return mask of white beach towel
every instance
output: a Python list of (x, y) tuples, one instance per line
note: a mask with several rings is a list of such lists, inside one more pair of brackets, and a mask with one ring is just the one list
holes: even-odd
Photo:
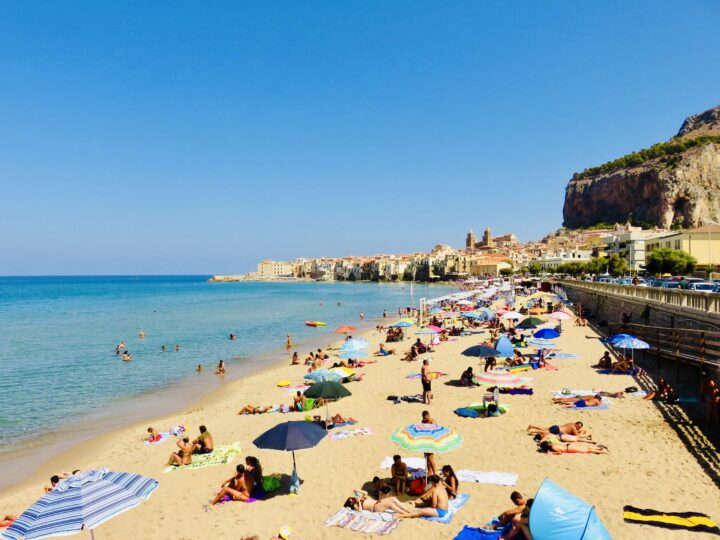
[(455, 472), (459, 481), (464, 482), (488, 484), (494, 484), (506, 486), (516, 486), (518, 478), (518, 473), (499, 472), (493, 471), (488, 472), (467, 470), (459, 470)]
[[(418, 469), (425, 469), (426, 463), (425, 459), (420, 457), (403, 457), (402, 460), (409, 468)], [(393, 460), (391, 456), (389, 456), (384, 458), (380, 465), (379, 469), (390, 469), (393, 464)]]

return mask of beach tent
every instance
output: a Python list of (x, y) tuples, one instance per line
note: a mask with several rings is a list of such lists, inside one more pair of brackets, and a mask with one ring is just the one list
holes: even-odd
[(595, 513), (595, 507), (576, 497), (558, 485), (546, 478), (541, 485), (536, 495), (530, 511), (529, 524), (533, 539), (538, 540), (611, 540), (610, 534)]
[(509, 339), (505, 336), (500, 336), (497, 340), (495, 344), (495, 349), (500, 352), (499, 356), (501, 357), (512, 358), (514, 355), (514, 348), (512, 344)]

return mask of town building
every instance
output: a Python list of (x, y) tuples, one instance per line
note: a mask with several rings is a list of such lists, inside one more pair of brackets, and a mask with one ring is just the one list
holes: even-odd
[(647, 255), (656, 249), (667, 248), (684, 251), (696, 259), (698, 267), (703, 268), (720, 265), (720, 224), (709, 224), (698, 228), (674, 231), (645, 242)]

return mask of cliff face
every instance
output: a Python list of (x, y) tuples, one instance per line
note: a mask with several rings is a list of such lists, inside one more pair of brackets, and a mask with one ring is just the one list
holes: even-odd
[[(630, 218), (668, 228), (674, 223), (679, 223), (685, 227), (694, 227), (708, 221), (720, 221), (720, 142), (707, 142), (670, 156), (648, 160), (639, 164), (605, 172), (577, 175), (568, 183), (563, 211), (564, 226), (571, 228), (587, 227), (600, 223), (624, 223)], [(702, 136), (720, 134), (720, 106), (703, 113), (686, 119), (678, 135), (685, 141)]]

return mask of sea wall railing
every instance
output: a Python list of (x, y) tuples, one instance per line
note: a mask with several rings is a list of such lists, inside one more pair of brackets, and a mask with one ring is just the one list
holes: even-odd
[(720, 313), (720, 293), (651, 287), (580, 281), (581, 280), (556, 280), (560, 285), (590, 292), (628, 297), (641, 301), (651, 301), (663, 303), (672, 306), (697, 310), (709, 313)]

